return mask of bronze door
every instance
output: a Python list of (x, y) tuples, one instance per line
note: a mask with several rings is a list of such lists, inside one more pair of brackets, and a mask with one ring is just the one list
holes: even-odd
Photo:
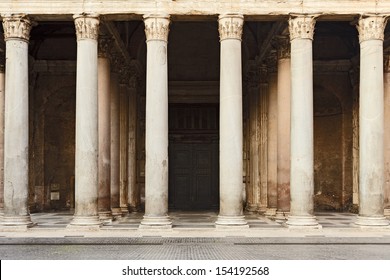
[(219, 204), (218, 161), (218, 143), (171, 143), (169, 149), (169, 197), (170, 207), (177, 210), (204, 210), (217, 209)]

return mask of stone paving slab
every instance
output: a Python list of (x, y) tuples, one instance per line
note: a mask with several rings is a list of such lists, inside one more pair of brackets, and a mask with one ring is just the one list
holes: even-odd
[(214, 223), (217, 218), (217, 212), (175, 212), (169, 213), (173, 221), (173, 225), (172, 229), (139, 229), (138, 226), (143, 217), (143, 213), (132, 213), (126, 216), (104, 225), (97, 229), (68, 229), (67, 226), (70, 222), (72, 218), (72, 213), (68, 212), (53, 212), (49, 213), (37, 213), (31, 215), (32, 219), (36, 226), (26, 230), (9, 230), (0, 229), (0, 239), (4, 240), (7, 238), (76, 238), (80, 237), (85, 238), (102, 238), (106, 237), (115, 238), (143, 238), (147, 237), (180, 238), (225, 238), (229, 237), (240, 238), (300, 238), (304, 237), (329, 238), (339, 237), (358, 238), (364, 237), (379, 238), (386, 238), (390, 237), (390, 227), (382, 228), (361, 228), (354, 225), (356, 214), (346, 213), (330, 213), (326, 212), (316, 213), (319, 222), (322, 226), (322, 229), (290, 229), (284, 226), (282, 221), (276, 221), (270, 218), (255, 214), (245, 214), (250, 228), (244, 229), (216, 229)]

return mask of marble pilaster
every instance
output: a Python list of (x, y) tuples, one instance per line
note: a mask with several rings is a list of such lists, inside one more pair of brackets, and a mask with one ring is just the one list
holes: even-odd
[(291, 185), (290, 190), (291, 199), (290, 212), (286, 224), (291, 228), (318, 228), (320, 227), (314, 214), (314, 202), (313, 198), (314, 190), (314, 159), (313, 94), (313, 65), (312, 44), (315, 22), (314, 16), (302, 16), (304, 15), (289, 19), (289, 27), (291, 46), (291, 140), (291, 154), (290, 159), (291, 163), (290, 172)]
[(384, 31), (386, 24), (386, 18), (382, 16), (360, 17), (357, 27), (359, 32), (360, 50), (360, 74), (359, 133), (359, 214), (355, 223), (360, 226), (371, 226), (376, 227), (389, 225), (389, 221), (384, 216), (384, 112), (383, 47)]
[(231, 227), (248, 227), (247, 223), (243, 214), (243, 140), (242, 87), (241, 54), (241, 39), (244, 20), (242, 15), (222, 15), (218, 18), (221, 49), (220, 50), (220, 211), (215, 225), (220, 228)]
[(83, 15), (74, 15), (74, 21), (76, 29), (77, 41), (76, 104), (76, 133), (75, 156), (75, 211), (74, 216), (68, 228), (87, 227), (97, 229), (100, 224), (98, 212), (98, 109), (98, 40), (99, 19), (97, 15)]
[(5, 75), (4, 132), (4, 215), (0, 225), (18, 227), (23, 229), (33, 225), (30, 217), (28, 205), (29, 151), (29, 101), (28, 88), (29, 84), (28, 79), (28, 52), (29, 36), (31, 28), (31, 23), (28, 17), (24, 15), (14, 15), (10, 16), (4, 15), (3, 20), (4, 38), (6, 45), (6, 71)]
[(170, 20), (168, 15), (146, 15), (144, 19), (146, 38), (147, 51), (146, 86), (146, 124), (145, 147), (146, 158), (145, 169), (145, 214), (140, 226), (140, 228), (171, 228), (172, 223), (168, 215), (168, 68), (167, 45)]
[(111, 66), (108, 52), (109, 39), (105, 38), (99, 38), (98, 67), (98, 129), (99, 139), (98, 162), (98, 183), (99, 187), (98, 198), (98, 208), (100, 221), (109, 222), (112, 220), (111, 205), (110, 176), (111, 155), (110, 146), (111, 139), (110, 128), (111, 124), (110, 119), (110, 71)]

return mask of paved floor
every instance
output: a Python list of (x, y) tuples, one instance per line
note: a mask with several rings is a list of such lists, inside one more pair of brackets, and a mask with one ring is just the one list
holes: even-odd
[(247, 213), (246, 218), (250, 228), (238, 229), (218, 229), (214, 227), (218, 212), (170, 212), (169, 214), (173, 222), (172, 229), (161, 230), (157, 229), (138, 229), (144, 213), (132, 213), (103, 225), (97, 230), (89, 230), (82, 228), (71, 229), (67, 228), (73, 216), (72, 212), (53, 212), (49, 213), (35, 213), (31, 215), (32, 221), (37, 224), (26, 231), (17, 230), (11, 231), (8, 229), (0, 228), (0, 237), (42, 237), (46, 238), (51, 237), (77, 236), (90, 237), (148, 237), (150, 236), (173, 237), (287, 237), (325, 236), (328, 237), (390, 237), (390, 227), (382, 228), (360, 228), (353, 224), (357, 215), (350, 213), (330, 213), (326, 212), (316, 213), (318, 220), (322, 227), (321, 229), (314, 229), (296, 230), (285, 227), (282, 221), (276, 221), (261, 215)]
[[(215, 222), (217, 218), (217, 212), (170, 212), (169, 214), (173, 222), (173, 229), (211, 229), (215, 228)], [(72, 212), (54, 212), (50, 213), (36, 213), (31, 215), (32, 221), (37, 224), (34, 228), (65, 228), (70, 222), (73, 216)], [(316, 213), (316, 217), (323, 228), (354, 228), (353, 222), (354, 222), (357, 214), (347, 213)], [(260, 215), (247, 213), (245, 216), (250, 228), (253, 229), (280, 229), (284, 228), (282, 221), (276, 221), (273, 219)], [(101, 227), (103, 229), (137, 229), (143, 216), (143, 213), (131, 213), (124, 217), (117, 219), (110, 223), (106, 224)]]
[(66, 228), (74, 215), (69, 212), (52, 212), (31, 214), (32, 219), (36, 226), (25, 231), (17, 230), (13, 231), (0, 229), (0, 259), (137, 259), (141, 260), (206, 259), (216, 259), (225, 260), (244, 259), (248, 260), (263, 259), (380, 259), (390, 260), (390, 227), (377, 229), (367, 228), (361, 228), (354, 225), (356, 215), (349, 213), (316, 213), (321, 229), (292, 230), (286, 227), (280, 222), (257, 214), (245, 214), (250, 228), (228, 230), (216, 229), (214, 223), (217, 218), (217, 212), (171, 212), (170, 216), (173, 221), (173, 229), (159, 230), (145, 230), (138, 227), (144, 213), (133, 213), (102, 226), (98, 230), (72, 229)]

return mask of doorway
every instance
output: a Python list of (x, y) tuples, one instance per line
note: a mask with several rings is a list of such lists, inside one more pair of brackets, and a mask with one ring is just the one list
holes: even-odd
[(219, 121), (218, 114), (218, 104), (171, 104), (169, 110), (169, 207), (173, 210), (213, 210), (219, 208), (219, 156), (218, 125)]

